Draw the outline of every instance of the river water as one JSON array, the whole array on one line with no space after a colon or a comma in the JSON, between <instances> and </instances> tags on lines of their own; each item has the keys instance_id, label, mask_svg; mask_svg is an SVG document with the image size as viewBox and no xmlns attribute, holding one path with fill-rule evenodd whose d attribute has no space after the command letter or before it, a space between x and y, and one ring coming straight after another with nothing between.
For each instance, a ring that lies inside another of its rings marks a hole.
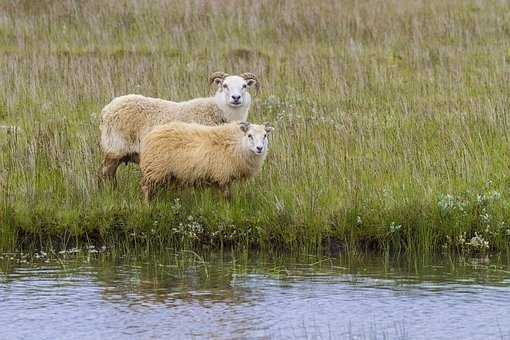
<instances>
[{"instance_id":1,"label":"river water","mask_svg":"<svg viewBox=\"0 0 510 340\"><path fill-rule=\"evenodd\" d=\"M395 260L379 257L348 258L344 256L330 257L303 256L297 257L276 257L240 254L214 254L204 258L195 253L167 251L156 255L116 256L101 254L58 255L50 261L44 257L28 260L18 254L3 254L0 258L0 339L185 339L189 338L238 339L250 338L325 339L510 339L510 270L508 261L498 257L422 259L403 259Z\"/></svg>"}]
</instances>

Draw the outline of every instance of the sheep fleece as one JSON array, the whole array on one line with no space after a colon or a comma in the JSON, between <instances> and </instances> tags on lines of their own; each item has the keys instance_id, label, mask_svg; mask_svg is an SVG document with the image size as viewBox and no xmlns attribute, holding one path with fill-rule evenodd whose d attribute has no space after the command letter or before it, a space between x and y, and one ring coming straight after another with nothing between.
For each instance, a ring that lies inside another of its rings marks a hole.
<instances>
[{"instance_id":1,"label":"sheep fleece","mask_svg":"<svg viewBox=\"0 0 510 340\"><path fill-rule=\"evenodd\" d=\"M122 156L129 153L138 153L139 142L143 136L155 126L173 121L194 122L209 125L216 125L224 122L222 110L214 102L213 97L203 98L198 98L185 102L180 103L132 94L116 98L102 110L101 132L102 136L102 146L105 152L112 155Z\"/></svg>"},{"instance_id":2,"label":"sheep fleece","mask_svg":"<svg viewBox=\"0 0 510 340\"><path fill-rule=\"evenodd\" d=\"M181 184L189 185L204 182L209 184L214 183L221 186L225 186L238 179L245 179L254 176L260 169L267 154L256 155L249 150L243 149L241 145L241 140L244 135L237 122L216 126L205 126L197 124L191 124L176 122L157 127L145 136L142 142L140 167L142 171L142 184L147 184L153 186L165 182L170 179L175 180Z\"/></svg>"}]
</instances>

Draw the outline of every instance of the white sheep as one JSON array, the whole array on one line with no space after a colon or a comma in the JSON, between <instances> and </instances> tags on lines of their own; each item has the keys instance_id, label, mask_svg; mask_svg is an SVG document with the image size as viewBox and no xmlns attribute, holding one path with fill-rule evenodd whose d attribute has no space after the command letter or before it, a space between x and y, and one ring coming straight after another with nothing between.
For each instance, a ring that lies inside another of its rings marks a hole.
<instances>
[{"instance_id":1,"label":"white sheep","mask_svg":"<svg viewBox=\"0 0 510 340\"><path fill-rule=\"evenodd\" d=\"M174 122L157 127L147 134L142 141L140 157L140 166L142 174L141 187L146 201L150 200L156 187L167 182L175 182L182 185L208 184L217 186L223 193L226 198L230 197L229 186L233 181L250 178L257 174L266 158L268 146L268 134L274 129L269 125L258 125L241 122L234 122L218 126L207 126L191 123Z\"/></svg>"},{"instance_id":2,"label":"white sheep","mask_svg":"<svg viewBox=\"0 0 510 340\"><path fill-rule=\"evenodd\" d=\"M251 96L247 89L252 86L258 87L258 81L255 75L248 73L244 73L239 76L231 75L221 72L214 72L209 78L209 84L215 84L218 88L214 96L203 98L198 98L182 102L177 102L131 94L115 98L102 109L100 126L101 134L101 147L104 154L104 159L100 174L102 178L114 179L117 168L123 162L139 162L140 140L155 126L175 121L188 122L194 122L207 125L216 125L233 121L246 121L251 103Z\"/></svg>"}]
</instances>

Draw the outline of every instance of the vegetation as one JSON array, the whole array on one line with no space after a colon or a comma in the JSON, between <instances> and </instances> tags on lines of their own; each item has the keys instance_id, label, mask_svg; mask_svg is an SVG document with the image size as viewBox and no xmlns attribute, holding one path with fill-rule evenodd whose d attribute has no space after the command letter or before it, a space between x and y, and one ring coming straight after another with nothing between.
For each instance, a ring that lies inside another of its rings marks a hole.
<instances>
[{"instance_id":1,"label":"vegetation","mask_svg":"<svg viewBox=\"0 0 510 340\"><path fill-rule=\"evenodd\" d=\"M100 1L0 1L0 124L20 127L19 132L0 130L0 244L3 249L96 242L109 245L159 247L172 245L257 247L263 249L307 250L338 246L352 252L363 250L422 253L446 250L466 252L507 251L510 244L509 118L510 4L502 1L401 1L258 1ZM212 189L171 189L161 193L151 206L144 205L138 184L140 175L136 166L120 167L118 187L98 185L96 175L102 159L98 145L98 113L115 96L130 93L180 100L208 94L207 75L218 70L234 73L249 71L258 74L262 83L249 117L252 122L272 121L275 126L269 159L257 179L235 186L233 201L220 201Z\"/></svg>"}]
</instances>

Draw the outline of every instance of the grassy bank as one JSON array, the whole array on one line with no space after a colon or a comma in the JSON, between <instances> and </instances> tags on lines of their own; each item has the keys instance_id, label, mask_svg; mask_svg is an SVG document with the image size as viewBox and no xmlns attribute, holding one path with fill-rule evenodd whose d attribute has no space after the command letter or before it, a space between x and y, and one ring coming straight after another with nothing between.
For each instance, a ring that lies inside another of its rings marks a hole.
<instances>
[{"instance_id":1,"label":"grassy bank","mask_svg":"<svg viewBox=\"0 0 510 340\"><path fill-rule=\"evenodd\" d=\"M502 1L317 1L313 6L307 1L113 1L45 1L0 1L0 124L21 127L17 135L0 131L0 243L2 248L95 241L102 243L141 244L157 247L173 244L258 246L262 248L313 249L322 246L339 245L350 250L371 249L398 252L437 252L445 249L471 252L508 250L510 244L509 127L510 5ZM232 202L218 201L214 191L194 189L162 193L150 207L144 206L138 186L139 172L135 166L120 167L118 188L98 187L95 177L101 160L98 144L98 112L114 96L130 93L180 100L211 93L206 83L208 73L218 70L234 73L249 71L258 74L262 82L249 118L255 122L272 121L276 127L267 163L256 180L234 186Z\"/></svg>"}]
</instances>

